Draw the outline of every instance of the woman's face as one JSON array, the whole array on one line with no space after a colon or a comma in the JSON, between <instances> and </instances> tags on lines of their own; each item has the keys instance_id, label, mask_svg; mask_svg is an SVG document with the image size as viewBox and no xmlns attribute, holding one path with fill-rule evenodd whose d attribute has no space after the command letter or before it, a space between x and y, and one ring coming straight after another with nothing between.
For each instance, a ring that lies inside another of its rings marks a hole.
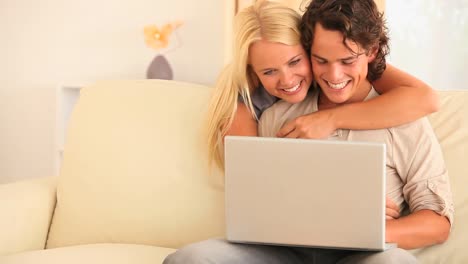
<instances>
[{"instance_id":1,"label":"woman's face","mask_svg":"<svg viewBox=\"0 0 468 264\"><path fill-rule=\"evenodd\" d=\"M249 63L265 89L272 95L291 103L297 103L302 101L306 96L312 81L312 75L310 61L304 49L300 44L291 46L285 44L260 40L251 45L249 51Z\"/></svg>"}]
</instances>

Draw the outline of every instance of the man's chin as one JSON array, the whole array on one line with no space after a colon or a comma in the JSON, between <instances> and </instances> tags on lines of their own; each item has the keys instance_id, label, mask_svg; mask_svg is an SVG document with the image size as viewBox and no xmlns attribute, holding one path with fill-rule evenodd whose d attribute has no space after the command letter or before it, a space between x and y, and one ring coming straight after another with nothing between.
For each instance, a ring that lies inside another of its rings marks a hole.
<instances>
[{"instance_id":1,"label":"man's chin","mask_svg":"<svg viewBox=\"0 0 468 264\"><path fill-rule=\"evenodd\" d=\"M331 104L337 104L337 105L341 104L345 104L348 100L349 98L346 96L338 96L335 94L328 94L327 92L323 92L322 95L323 96L324 96L327 102Z\"/></svg>"}]
</instances>

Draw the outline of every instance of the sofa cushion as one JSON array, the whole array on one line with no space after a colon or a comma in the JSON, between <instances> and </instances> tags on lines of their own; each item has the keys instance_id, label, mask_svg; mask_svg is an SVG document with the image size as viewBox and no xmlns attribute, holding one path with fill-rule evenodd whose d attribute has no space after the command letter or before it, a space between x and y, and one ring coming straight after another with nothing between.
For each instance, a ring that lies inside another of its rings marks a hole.
<instances>
[{"instance_id":1,"label":"sofa cushion","mask_svg":"<svg viewBox=\"0 0 468 264\"><path fill-rule=\"evenodd\" d=\"M468 181L468 91L440 91L439 93L442 105L440 111L431 115L429 119L441 144L449 175L454 201L455 211L454 222L450 236L446 243L414 251L421 263L468 263L468 250L465 249L468 244L468 190L467 192Z\"/></svg>"},{"instance_id":2,"label":"sofa cushion","mask_svg":"<svg viewBox=\"0 0 468 264\"><path fill-rule=\"evenodd\" d=\"M57 204L50 230L47 248L93 243L116 243L143 244L173 248L195 241L212 237L218 237L224 235L224 198L222 177L218 174L208 174L206 156L201 149L202 141L200 130L211 89L206 86L159 80L141 80L137 81L115 81L101 82L81 90L80 98L71 116L65 145L64 158L57 186Z\"/></svg>"},{"instance_id":3,"label":"sofa cushion","mask_svg":"<svg viewBox=\"0 0 468 264\"><path fill-rule=\"evenodd\" d=\"M56 177L45 177L4 184L0 184L0 211L2 216L0 218L0 255L4 255L29 250L33 250L44 249L50 224L54 210L56 193Z\"/></svg>"},{"instance_id":4,"label":"sofa cushion","mask_svg":"<svg viewBox=\"0 0 468 264\"><path fill-rule=\"evenodd\" d=\"M5 264L61 264L65 263L70 264L80 264L84 263L91 264L101 264L105 263L120 264L157 264L162 263L165 257L169 254L175 251L175 249L157 247L140 245L118 244L94 244L90 245L74 246L54 249L32 251L6 256L0 257L0 263Z\"/></svg>"}]
</instances>

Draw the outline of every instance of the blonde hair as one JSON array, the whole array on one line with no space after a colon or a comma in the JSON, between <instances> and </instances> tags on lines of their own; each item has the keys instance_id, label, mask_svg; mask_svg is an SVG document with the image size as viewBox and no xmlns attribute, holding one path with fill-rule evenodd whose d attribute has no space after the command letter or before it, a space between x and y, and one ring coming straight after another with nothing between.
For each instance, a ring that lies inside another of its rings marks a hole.
<instances>
[{"instance_id":1,"label":"blonde hair","mask_svg":"<svg viewBox=\"0 0 468 264\"><path fill-rule=\"evenodd\" d=\"M249 49L252 44L257 41L262 40L290 45L296 45L300 44L300 35L299 26L301 19L300 15L293 9L279 3L266 0L256 2L256 3L244 9L237 14L234 21L234 29L233 58L230 64L226 66L220 75L215 85L209 107L207 126L208 151L210 166L214 161L220 168L224 168L223 139L231 125L237 110L238 97L241 96L255 119L258 120L254 110L250 95L260 84L258 78L249 65Z\"/></svg>"}]
</instances>

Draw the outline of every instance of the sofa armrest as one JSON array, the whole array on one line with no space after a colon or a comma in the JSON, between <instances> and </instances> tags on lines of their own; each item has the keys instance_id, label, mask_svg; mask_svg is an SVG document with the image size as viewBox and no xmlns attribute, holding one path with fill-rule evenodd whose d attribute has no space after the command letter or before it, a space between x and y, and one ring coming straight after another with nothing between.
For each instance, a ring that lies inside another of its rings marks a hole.
<instances>
[{"instance_id":1,"label":"sofa armrest","mask_svg":"<svg viewBox=\"0 0 468 264\"><path fill-rule=\"evenodd\" d=\"M8 254L31 250L44 249L52 216L54 211L56 200L56 176L9 183L0 185L0 256Z\"/></svg>"}]
</instances>

